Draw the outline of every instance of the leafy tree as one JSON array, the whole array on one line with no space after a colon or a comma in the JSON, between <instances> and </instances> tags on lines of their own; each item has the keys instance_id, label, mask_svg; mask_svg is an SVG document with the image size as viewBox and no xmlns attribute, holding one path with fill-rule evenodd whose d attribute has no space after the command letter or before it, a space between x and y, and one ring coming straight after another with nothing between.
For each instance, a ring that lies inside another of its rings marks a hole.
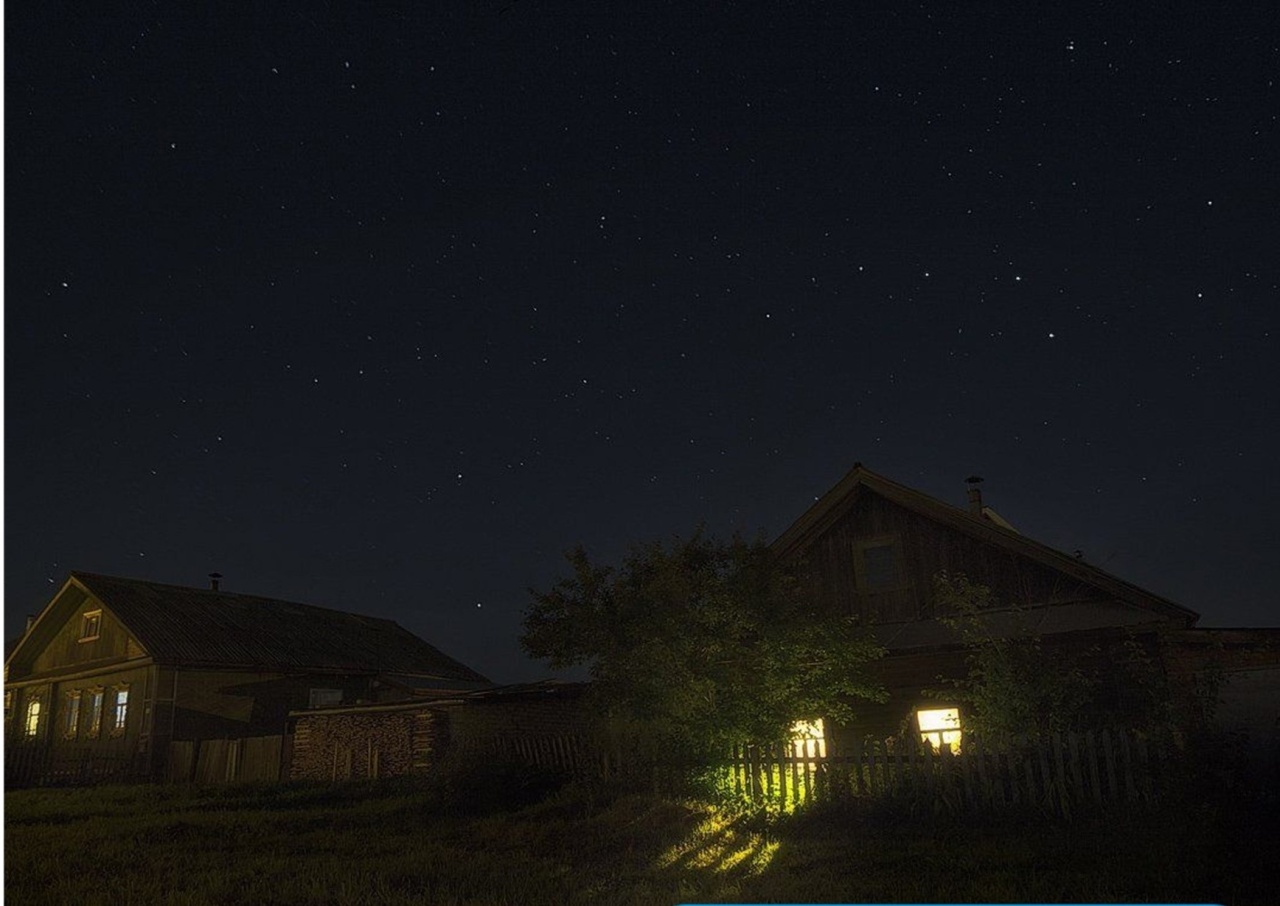
<instances>
[{"instance_id":1,"label":"leafy tree","mask_svg":"<svg viewBox=\"0 0 1280 906\"><path fill-rule=\"evenodd\" d=\"M1105 651L1096 645L1072 651L1052 648L1026 626L1024 609L997 600L988 587L970 582L965 576L941 574L935 577L935 598L942 621L956 631L968 649L968 676L948 682L955 688L951 694L968 705L966 724L988 737L1084 729L1107 725L1123 725L1165 735L1174 724L1170 691L1158 664L1136 637L1127 636Z\"/></svg>"},{"instance_id":2,"label":"leafy tree","mask_svg":"<svg viewBox=\"0 0 1280 906\"><path fill-rule=\"evenodd\" d=\"M805 590L795 571L780 563L765 544L736 537L727 542L714 540L699 529L688 539L637 545L616 568L594 564L581 546L567 555L573 571L545 592L531 591L534 600L526 614L521 644L531 656L548 660L553 668L589 667L593 695L602 714L662 751L695 755L721 751L731 742L783 740L794 720L819 716L848 721L857 699L884 700L882 689L867 677L866 665L884 652L850 621L821 607Z\"/></svg>"},{"instance_id":3,"label":"leafy tree","mask_svg":"<svg viewBox=\"0 0 1280 906\"><path fill-rule=\"evenodd\" d=\"M968 581L966 576L941 573L934 580L935 601L943 623L955 630L967 647L968 674L965 678L947 680L955 688L952 694L966 704L966 725L988 737L1077 729L1091 720L1090 708L1095 681L1077 659L1045 649L1041 637L1027 630L1022 620L1023 611L998 601L988 587ZM993 610L1003 617L998 628L993 623Z\"/></svg>"}]
</instances>

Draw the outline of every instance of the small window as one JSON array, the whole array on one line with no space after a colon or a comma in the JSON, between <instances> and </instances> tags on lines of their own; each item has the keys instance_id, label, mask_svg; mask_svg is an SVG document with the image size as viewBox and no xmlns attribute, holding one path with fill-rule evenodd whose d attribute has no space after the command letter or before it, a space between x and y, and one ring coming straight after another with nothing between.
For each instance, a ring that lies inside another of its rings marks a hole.
<instances>
[{"instance_id":1,"label":"small window","mask_svg":"<svg viewBox=\"0 0 1280 906\"><path fill-rule=\"evenodd\" d=\"M943 707L945 708L917 709L916 716L922 740L930 745L936 753L945 746L953 753L959 753L962 734L959 709L955 707Z\"/></svg>"},{"instance_id":2,"label":"small window","mask_svg":"<svg viewBox=\"0 0 1280 906\"><path fill-rule=\"evenodd\" d=\"M74 690L67 693L62 727L64 737L71 739L76 738L78 732L82 693L78 690Z\"/></svg>"},{"instance_id":3,"label":"small window","mask_svg":"<svg viewBox=\"0 0 1280 906\"><path fill-rule=\"evenodd\" d=\"M89 707L89 716L88 737L95 738L100 735L102 722L104 699L105 695L102 689L90 690Z\"/></svg>"},{"instance_id":4,"label":"small window","mask_svg":"<svg viewBox=\"0 0 1280 906\"><path fill-rule=\"evenodd\" d=\"M115 705L111 729L111 735L119 735L124 732L127 720L129 699L129 688L120 686L116 691L115 698Z\"/></svg>"},{"instance_id":5,"label":"small window","mask_svg":"<svg viewBox=\"0 0 1280 906\"><path fill-rule=\"evenodd\" d=\"M313 708L336 707L342 705L343 695L342 690L336 689L324 689L314 688L310 690L309 701L309 707Z\"/></svg>"},{"instance_id":6,"label":"small window","mask_svg":"<svg viewBox=\"0 0 1280 906\"><path fill-rule=\"evenodd\" d=\"M100 634L102 614L101 610L85 612L82 616L82 621L80 637L80 641L90 641L98 638Z\"/></svg>"},{"instance_id":7,"label":"small window","mask_svg":"<svg viewBox=\"0 0 1280 906\"><path fill-rule=\"evenodd\" d=\"M899 584L894 545L889 543L867 547L863 549L865 583L868 590L892 588Z\"/></svg>"},{"instance_id":8,"label":"small window","mask_svg":"<svg viewBox=\"0 0 1280 906\"><path fill-rule=\"evenodd\" d=\"M12 690L5 690L4 697L5 719L8 720L12 717L13 713L14 699L14 694Z\"/></svg>"},{"instance_id":9,"label":"small window","mask_svg":"<svg viewBox=\"0 0 1280 906\"><path fill-rule=\"evenodd\" d=\"M39 732L39 728L41 711L41 703L39 699L33 699L28 702L26 713L25 732L26 737L33 738L37 736Z\"/></svg>"}]
</instances>

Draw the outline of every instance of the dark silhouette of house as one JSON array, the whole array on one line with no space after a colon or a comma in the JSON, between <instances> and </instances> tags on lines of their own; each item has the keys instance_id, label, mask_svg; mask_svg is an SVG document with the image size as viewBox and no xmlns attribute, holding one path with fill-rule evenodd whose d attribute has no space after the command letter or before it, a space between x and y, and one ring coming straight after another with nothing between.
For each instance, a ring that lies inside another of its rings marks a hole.
<instances>
[{"instance_id":1,"label":"dark silhouette of house","mask_svg":"<svg viewBox=\"0 0 1280 906\"><path fill-rule=\"evenodd\" d=\"M475 689L490 685L486 678L389 620L245 594L73 572L9 655L5 665L5 723L9 765L26 766L27 773L60 776L91 769L95 775L152 778L192 775L200 742L273 739L277 775L287 715L291 710L406 699L416 693ZM245 752L233 745L220 748L227 777L245 776L235 763Z\"/></svg>"},{"instance_id":2,"label":"dark silhouette of house","mask_svg":"<svg viewBox=\"0 0 1280 906\"><path fill-rule=\"evenodd\" d=\"M801 563L811 589L832 609L849 614L869 628L888 654L874 667L890 695L885 705L863 705L857 725L842 732L883 738L904 732L923 732L921 712L963 727L964 711L946 697L947 680L963 678L968 672L965 641L945 622L949 614L934 585L939 574L960 575L991 590L999 605L983 615L988 632L997 637L1032 635L1043 642L1047 667L1054 654L1069 654L1105 667L1139 650L1189 720L1208 719L1223 699L1228 706L1217 713L1247 714L1253 732L1274 742L1280 710L1280 629L1194 629L1199 614L1021 534L982 501L978 478L970 479L967 508L949 505L857 465L771 544L778 556ZM1100 703L1118 720L1138 693L1119 671L1111 671Z\"/></svg>"}]
</instances>

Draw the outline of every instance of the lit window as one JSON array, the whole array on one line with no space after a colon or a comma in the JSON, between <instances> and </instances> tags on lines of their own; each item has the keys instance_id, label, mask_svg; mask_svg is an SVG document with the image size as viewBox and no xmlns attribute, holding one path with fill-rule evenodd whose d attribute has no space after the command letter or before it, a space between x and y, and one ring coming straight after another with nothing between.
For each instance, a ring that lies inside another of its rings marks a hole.
<instances>
[{"instance_id":1,"label":"lit window","mask_svg":"<svg viewBox=\"0 0 1280 906\"><path fill-rule=\"evenodd\" d=\"M5 690L4 697L5 717L6 721L11 718L13 712L14 698L14 694L12 690Z\"/></svg>"},{"instance_id":2,"label":"lit window","mask_svg":"<svg viewBox=\"0 0 1280 906\"><path fill-rule=\"evenodd\" d=\"M41 710L41 703L38 699L34 699L28 702L26 715L25 734L29 738L38 736Z\"/></svg>"},{"instance_id":3,"label":"lit window","mask_svg":"<svg viewBox=\"0 0 1280 906\"><path fill-rule=\"evenodd\" d=\"M940 751L944 745L953 753L959 752L962 737L959 709L954 707L946 708L922 709L917 710L916 715L922 740L930 744L935 752Z\"/></svg>"},{"instance_id":4,"label":"lit window","mask_svg":"<svg viewBox=\"0 0 1280 906\"><path fill-rule=\"evenodd\" d=\"M102 716L104 700L104 691L101 689L90 690L90 709L88 735L91 737L96 737L100 734L102 721Z\"/></svg>"},{"instance_id":5,"label":"lit window","mask_svg":"<svg viewBox=\"0 0 1280 906\"><path fill-rule=\"evenodd\" d=\"M820 718L810 721L798 721L791 727L791 741L796 758L821 758L826 756L824 725L824 721Z\"/></svg>"},{"instance_id":6,"label":"lit window","mask_svg":"<svg viewBox=\"0 0 1280 906\"><path fill-rule=\"evenodd\" d=\"M111 734L116 735L123 733L126 723L128 710L129 692L128 687L122 687L117 689L115 699L114 717L111 728Z\"/></svg>"},{"instance_id":7,"label":"lit window","mask_svg":"<svg viewBox=\"0 0 1280 906\"><path fill-rule=\"evenodd\" d=\"M67 692L63 728L63 734L66 738L73 739L77 736L82 693L79 689Z\"/></svg>"},{"instance_id":8,"label":"lit window","mask_svg":"<svg viewBox=\"0 0 1280 906\"><path fill-rule=\"evenodd\" d=\"M342 705L343 694L341 689L324 689L314 688L310 690L309 701L309 707L313 708L336 707Z\"/></svg>"},{"instance_id":9,"label":"lit window","mask_svg":"<svg viewBox=\"0 0 1280 906\"><path fill-rule=\"evenodd\" d=\"M80 637L80 641L89 641L98 638L100 634L102 613L99 609L98 611L85 612L82 616L82 623Z\"/></svg>"}]
</instances>

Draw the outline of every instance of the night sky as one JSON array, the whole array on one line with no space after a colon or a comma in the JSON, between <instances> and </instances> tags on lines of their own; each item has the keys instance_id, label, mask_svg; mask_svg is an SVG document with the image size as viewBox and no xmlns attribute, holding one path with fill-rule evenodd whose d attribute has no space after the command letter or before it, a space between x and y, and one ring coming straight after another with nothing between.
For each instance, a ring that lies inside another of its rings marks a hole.
<instances>
[{"instance_id":1,"label":"night sky","mask_svg":"<svg viewBox=\"0 0 1280 906\"><path fill-rule=\"evenodd\" d=\"M12 638L75 569L202 586L216 569L225 588L389 617L500 682L548 676L516 643L529 586L547 587L576 543L609 560L634 542L707 528L775 537L855 463L960 506L967 475L983 475L985 500L1022 532L1203 613L1201 626L1280 626L1275 567L1280 531L1279 31L1273 4L1110 4L491 2L346 4L278 1L258 4L127 3L108 13L65 2L8 4L5 53L5 633Z\"/></svg>"}]
</instances>

